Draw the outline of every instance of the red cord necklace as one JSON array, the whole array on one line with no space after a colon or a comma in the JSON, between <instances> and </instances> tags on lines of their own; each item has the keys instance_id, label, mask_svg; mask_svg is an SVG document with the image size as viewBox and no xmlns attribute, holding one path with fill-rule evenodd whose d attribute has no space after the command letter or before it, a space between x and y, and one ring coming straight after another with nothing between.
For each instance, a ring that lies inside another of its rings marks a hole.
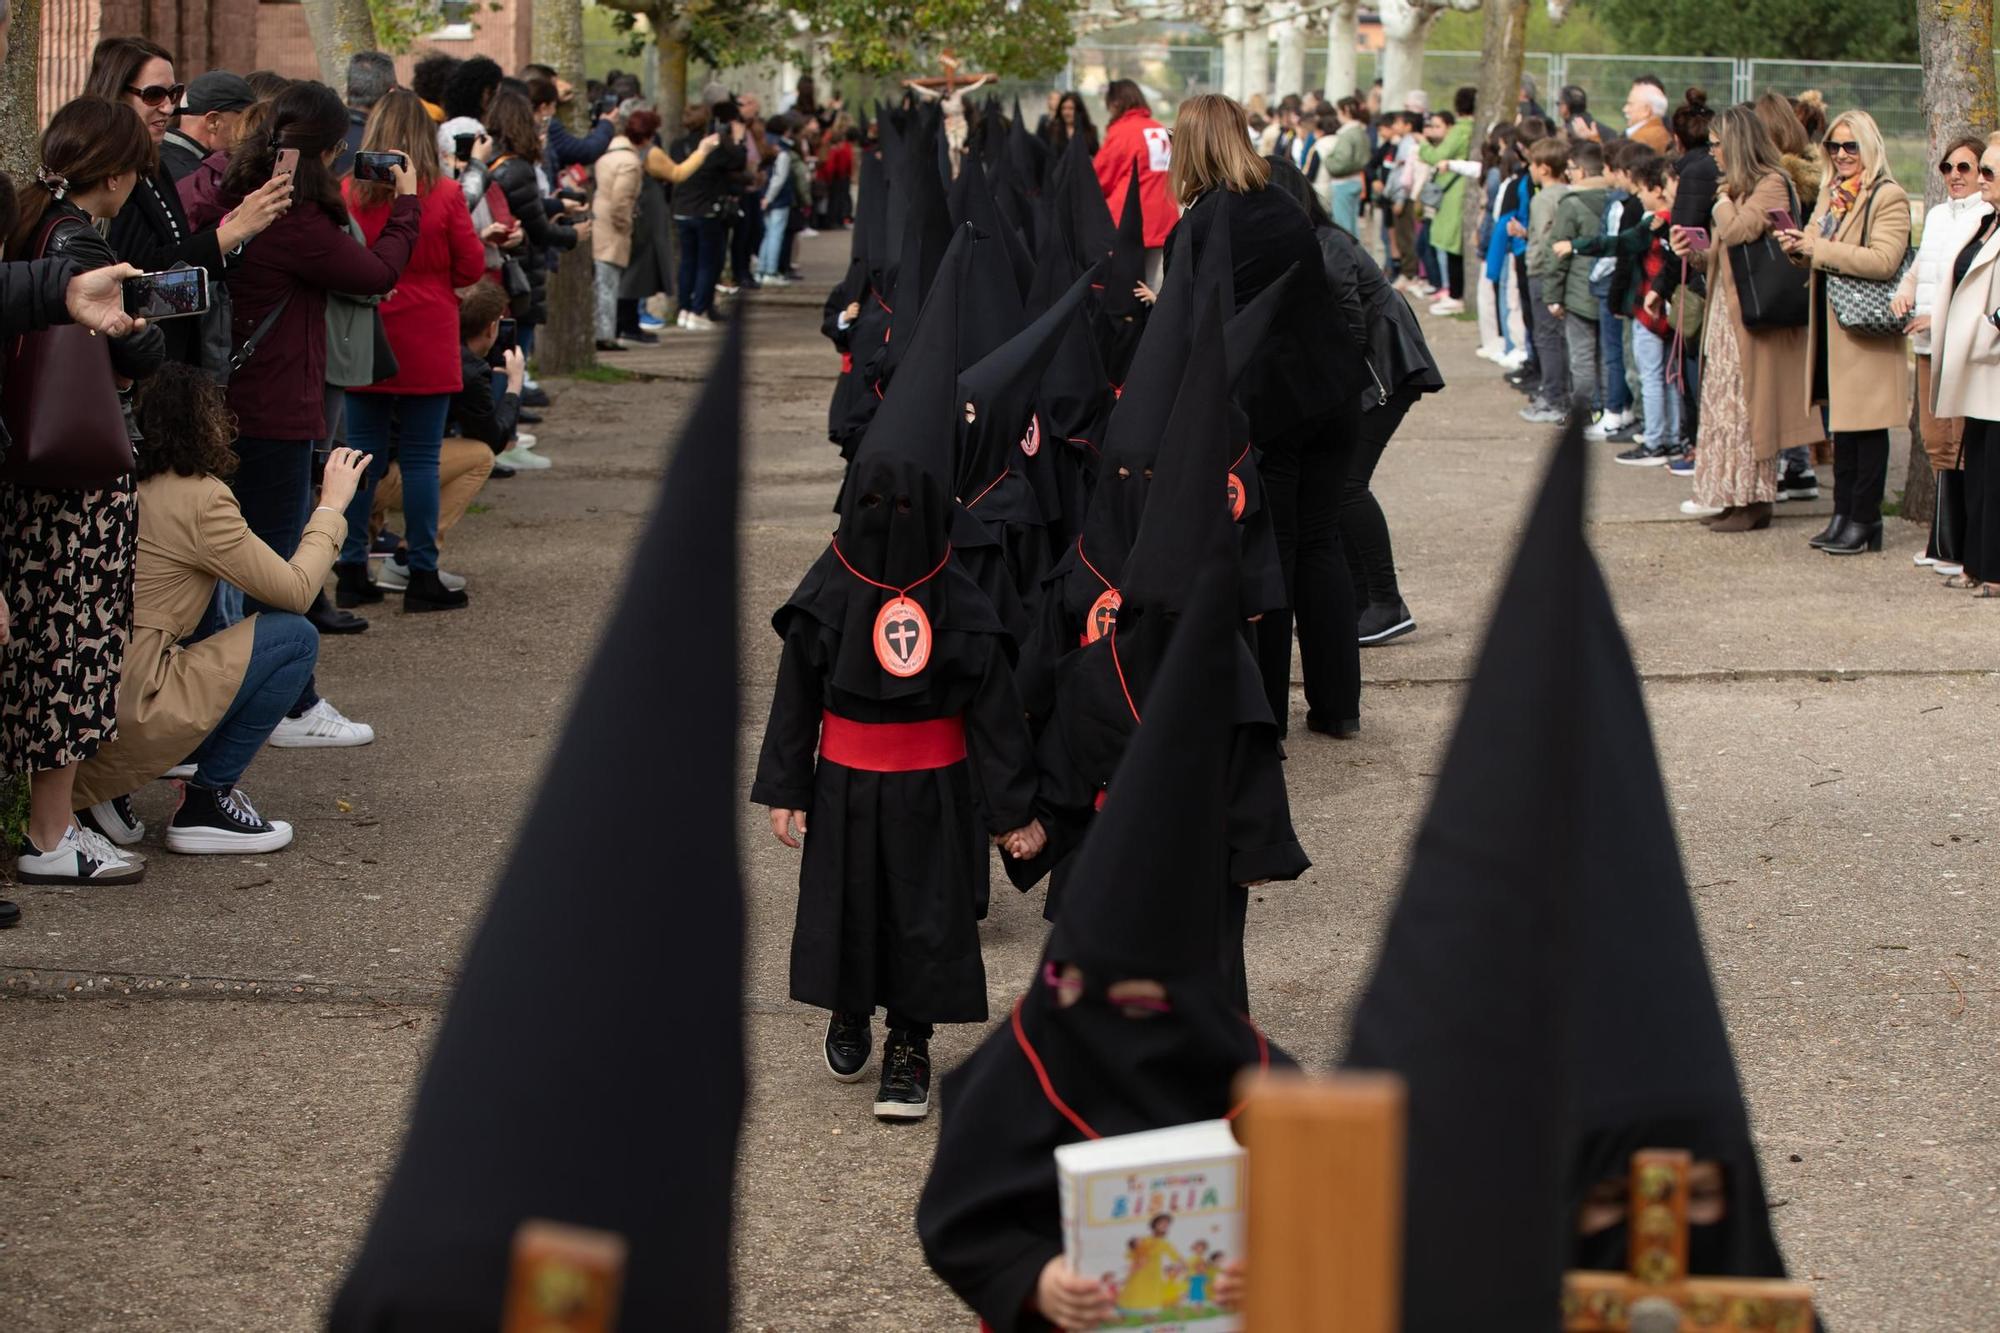
<instances>
[{"instance_id":1,"label":"red cord necklace","mask_svg":"<svg viewBox=\"0 0 2000 1333\"><path fill-rule=\"evenodd\" d=\"M863 583L896 595L880 607L871 636L872 647L883 670L899 678L915 676L927 665L933 642L933 631L924 608L907 594L942 572L951 557L952 549L948 542L943 556L934 568L921 578L901 588L869 577L854 567L839 548L837 536L830 541L831 549L846 570Z\"/></svg>"},{"instance_id":2,"label":"red cord necklace","mask_svg":"<svg viewBox=\"0 0 2000 1333\"><path fill-rule=\"evenodd\" d=\"M1080 561L1104 586L1105 590L1093 602L1088 610L1080 642L1085 645L1097 641L1115 628L1117 613L1122 603L1122 593L1092 564L1083 548L1083 538L1079 535L1076 548Z\"/></svg>"}]
</instances>

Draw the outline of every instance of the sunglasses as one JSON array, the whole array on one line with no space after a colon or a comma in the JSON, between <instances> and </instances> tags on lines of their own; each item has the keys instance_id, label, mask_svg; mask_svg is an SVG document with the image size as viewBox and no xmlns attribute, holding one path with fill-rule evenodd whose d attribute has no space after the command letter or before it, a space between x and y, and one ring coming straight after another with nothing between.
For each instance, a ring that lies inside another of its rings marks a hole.
<instances>
[{"instance_id":1,"label":"sunglasses","mask_svg":"<svg viewBox=\"0 0 2000 1333\"><path fill-rule=\"evenodd\" d=\"M166 102L178 106L185 94L187 85L183 83L177 83L170 86L150 85L143 88L131 85L125 85L125 92L140 99L147 107L157 107Z\"/></svg>"},{"instance_id":2,"label":"sunglasses","mask_svg":"<svg viewBox=\"0 0 2000 1333\"><path fill-rule=\"evenodd\" d=\"M1858 155L1860 151L1860 144L1855 141L1837 141L1829 139L1825 141L1824 145L1830 155Z\"/></svg>"},{"instance_id":3,"label":"sunglasses","mask_svg":"<svg viewBox=\"0 0 2000 1333\"><path fill-rule=\"evenodd\" d=\"M1939 164L1939 170L1942 175L1972 175L1978 170L1973 164L1958 162L1944 162Z\"/></svg>"},{"instance_id":4,"label":"sunglasses","mask_svg":"<svg viewBox=\"0 0 2000 1333\"><path fill-rule=\"evenodd\" d=\"M1991 182L1995 180L1996 174L1993 168L1982 165L1978 170L1978 174L1982 181Z\"/></svg>"}]
</instances>

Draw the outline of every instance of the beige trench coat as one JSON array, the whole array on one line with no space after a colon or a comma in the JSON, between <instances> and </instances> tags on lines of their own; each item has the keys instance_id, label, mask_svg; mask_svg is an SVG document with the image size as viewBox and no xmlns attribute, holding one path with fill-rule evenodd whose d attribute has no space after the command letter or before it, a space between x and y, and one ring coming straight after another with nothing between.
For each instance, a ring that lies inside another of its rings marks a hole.
<instances>
[{"instance_id":1,"label":"beige trench coat","mask_svg":"<svg viewBox=\"0 0 2000 1333\"><path fill-rule=\"evenodd\" d=\"M1985 421L2000 420L2000 332L1988 318L2000 305L2000 232L1994 233L1977 252L1962 282L1952 283L1952 269L1947 267L1933 303L1932 358L1932 412L1939 416L1974 418Z\"/></svg>"},{"instance_id":2,"label":"beige trench coat","mask_svg":"<svg viewBox=\"0 0 2000 1333\"><path fill-rule=\"evenodd\" d=\"M622 267L630 263L639 190L643 168L640 157L629 139L619 134L595 164L596 193L593 199L593 259Z\"/></svg>"},{"instance_id":3,"label":"beige trench coat","mask_svg":"<svg viewBox=\"0 0 2000 1333\"><path fill-rule=\"evenodd\" d=\"M1812 353L1804 369L1803 388L1809 407L1826 402L1832 432L1867 431L1907 427L1911 413L1911 376L1906 338L1857 335L1840 326L1826 302L1826 278L1835 274L1879 281L1893 280L1910 244L1911 218L1908 196L1894 181L1883 180L1859 194L1832 238L1816 238L1827 205L1823 198L1805 229L1817 239L1810 261L1814 289L1809 330ZM1815 362L1823 338L1827 354L1826 399L1814 397Z\"/></svg>"},{"instance_id":4,"label":"beige trench coat","mask_svg":"<svg viewBox=\"0 0 2000 1333\"><path fill-rule=\"evenodd\" d=\"M1728 316L1741 352L1751 436L1756 459L1768 460L1785 448L1810 444L1825 438L1817 415L1799 392L1800 376L1809 373L1807 328L1749 330L1742 324L1742 309L1724 247L1757 241L1771 229L1767 212L1792 206L1784 175L1773 172L1764 177L1741 205L1719 193L1713 209L1712 248L1690 255L1706 267L1712 292L1719 288L1726 293ZM1713 317L1716 306L1711 301L1703 338L1712 337L1719 324Z\"/></svg>"},{"instance_id":5,"label":"beige trench coat","mask_svg":"<svg viewBox=\"0 0 2000 1333\"><path fill-rule=\"evenodd\" d=\"M311 515L297 553L288 563L248 529L232 491L216 477L183 477L170 473L149 478L138 487L138 540L134 579L133 624L117 696L118 736L77 768L74 802L78 809L134 791L182 761L215 729L236 696L249 666L255 616L195 644L180 643L203 618L220 577L262 602L303 614L325 582L346 531L344 516L321 508Z\"/></svg>"}]
</instances>

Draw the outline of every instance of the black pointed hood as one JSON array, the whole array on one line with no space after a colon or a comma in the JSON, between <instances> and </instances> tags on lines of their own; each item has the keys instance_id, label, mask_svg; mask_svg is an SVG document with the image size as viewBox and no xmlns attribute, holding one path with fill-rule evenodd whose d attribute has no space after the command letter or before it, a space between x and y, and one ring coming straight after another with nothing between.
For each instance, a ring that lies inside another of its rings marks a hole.
<instances>
[{"instance_id":1,"label":"black pointed hood","mask_svg":"<svg viewBox=\"0 0 2000 1333\"><path fill-rule=\"evenodd\" d=\"M1007 128L998 97L990 96L985 99L978 125L979 155L990 174L1004 170Z\"/></svg>"},{"instance_id":2,"label":"black pointed hood","mask_svg":"<svg viewBox=\"0 0 2000 1333\"><path fill-rule=\"evenodd\" d=\"M919 114L901 163L892 175L887 206L892 234L900 223L900 246L889 305L901 317L890 320L887 340L874 358L873 379L886 390L905 352L914 326L913 317L925 307L931 285L953 235L943 183L930 162L935 137L933 124Z\"/></svg>"},{"instance_id":3,"label":"black pointed hood","mask_svg":"<svg viewBox=\"0 0 2000 1333\"><path fill-rule=\"evenodd\" d=\"M856 154L857 170L854 201L855 219L850 253L863 262L870 284L878 291L886 292L894 254L889 245L886 204L888 192L887 174L878 153L864 150Z\"/></svg>"},{"instance_id":4,"label":"black pointed hood","mask_svg":"<svg viewBox=\"0 0 2000 1333\"><path fill-rule=\"evenodd\" d=\"M1102 308L1109 319L1144 318L1145 306L1134 293L1135 286L1145 279L1145 260L1144 221L1140 197L1138 164L1135 159L1120 216L1113 237L1112 247L1105 271Z\"/></svg>"},{"instance_id":5,"label":"black pointed hood","mask_svg":"<svg viewBox=\"0 0 2000 1333\"><path fill-rule=\"evenodd\" d=\"M1030 521L1043 516L1033 491L1001 484L1008 475L1026 476L1047 445L1035 402L1046 371L1088 296L1094 273L1087 272L1052 306L1014 336L960 373L961 423L957 487L962 502L990 521Z\"/></svg>"},{"instance_id":6,"label":"black pointed hood","mask_svg":"<svg viewBox=\"0 0 2000 1333\"><path fill-rule=\"evenodd\" d=\"M967 155L950 190L950 210L954 227L970 223L983 233L998 241L1014 278L1016 290L1013 304L1017 306L1032 292L1036 275L1034 258L1027 250L1014 226L1000 209L993 181L976 155Z\"/></svg>"},{"instance_id":7,"label":"black pointed hood","mask_svg":"<svg viewBox=\"0 0 2000 1333\"><path fill-rule=\"evenodd\" d=\"M1042 192L1046 181L1049 153L1047 143L1030 131L1025 123L1018 95L1014 100L1013 118L1008 130L1007 148L1010 178L1023 195L1032 197Z\"/></svg>"},{"instance_id":8,"label":"black pointed hood","mask_svg":"<svg viewBox=\"0 0 2000 1333\"><path fill-rule=\"evenodd\" d=\"M1041 384L1040 397L1045 422L1058 444L1083 451L1094 459L1101 443L1113 395L1088 322L1088 302L1069 322ZM1036 259L1036 278L1026 306L1031 316L1049 310L1088 265L1076 266L1060 227L1044 226Z\"/></svg>"},{"instance_id":9,"label":"black pointed hood","mask_svg":"<svg viewBox=\"0 0 2000 1333\"><path fill-rule=\"evenodd\" d=\"M741 1022L743 907L735 833L738 696L737 529L742 324L735 321L674 454L659 499L513 853L468 948L443 1025L425 1068L398 1161L327 1319L333 1333L467 1333L499 1327L514 1234L523 1219L540 1218L618 1233L630 1246L618 1316L621 1328L728 1326L731 1195L745 1079ZM677 846L669 862L640 840L610 840L578 859L573 836L640 782L661 789L656 824ZM661 1007L706 1015L676 1040L703 1075L692 1081L658 1057ZM659 707L664 687L677 706Z\"/></svg>"},{"instance_id":10,"label":"black pointed hood","mask_svg":"<svg viewBox=\"0 0 2000 1333\"><path fill-rule=\"evenodd\" d=\"M1397 1069L1411 1087L1406 1211L1405 1328L1545 1329L1568 1266L1624 1267L1623 1234L1581 1242L1573 1233L1578 1204L1599 1178L1625 1179L1634 1149L1687 1147L1724 1163L1729 1218L1691 1231L1692 1270L1782 1276L1735 1069L1700 942L1631 655L1582 530L1585 457L1581 418L1571 417L1500 598L1369 986L1356 1012L1347 1065ZM1466 1251L1466 1234L1488 1235L1492 1243Z\"/></svg>"},{"instance_id":11,"label":"black pointed hood","mask_svg":"<svg viewBox=\"0 0 2000 1333\"><path fill-rule=\"evenodd\" d=\"M1088 148L1082 136L1071 137L1061 162L1058 184L1060 188L1056 211L1057 226L1064 231L1073 259L1079 269L1111 258L1117 245L1118 231L1098 181Z\"/></svg>"}]
</instances>

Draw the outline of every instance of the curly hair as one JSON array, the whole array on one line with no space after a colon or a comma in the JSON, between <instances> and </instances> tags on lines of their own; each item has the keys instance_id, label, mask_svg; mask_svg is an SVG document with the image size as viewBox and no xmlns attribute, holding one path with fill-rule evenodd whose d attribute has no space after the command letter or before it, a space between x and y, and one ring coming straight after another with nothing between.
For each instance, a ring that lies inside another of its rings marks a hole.
<instances>
[{"instance_id":1,"label":"curly hair","mask_svg":"<svg viewBox=\"0 0 2000 1333\"><path fill-rule=\"evenodd\" d=\"M236 420L227 407L222 389L208 373L180 362L168 361L140 385L135 394L134 416L143 438L135 447L135 481L140 482L169 471L185 477L213 476L226 479L235 472L239 460L230 446L236 434Z\"/></svg>"}]
</instances>

